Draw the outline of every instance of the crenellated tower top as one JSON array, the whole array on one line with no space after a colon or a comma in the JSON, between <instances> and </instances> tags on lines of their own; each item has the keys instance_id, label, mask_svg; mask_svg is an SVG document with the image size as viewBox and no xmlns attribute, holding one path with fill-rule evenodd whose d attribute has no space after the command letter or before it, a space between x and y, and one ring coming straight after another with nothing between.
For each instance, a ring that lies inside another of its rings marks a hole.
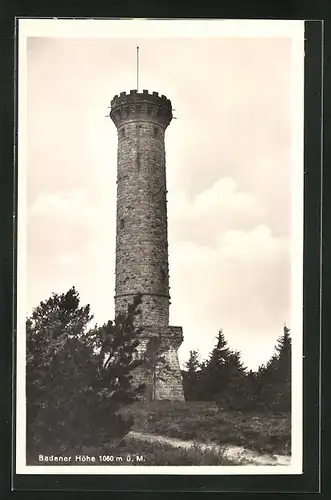
<instances>
[{"instance_id":1,"label":"crenellated tower top","mask_svg":"<svg viewBox=\"0 0 331 500\"><path fill-rule=\"evenodd\" d=\"M111 102L111 106L110 117L118 129L121 126L125 123L139 121L148 121L156 123L166 129L170 123L173 117L172 112L172 105L170 100L165 95L161 95L157 92L150 92L144 89L141 93L136 90L130 90L130 93L122 92L118 95L115 95Z\"/></svg>"}]
</instances>

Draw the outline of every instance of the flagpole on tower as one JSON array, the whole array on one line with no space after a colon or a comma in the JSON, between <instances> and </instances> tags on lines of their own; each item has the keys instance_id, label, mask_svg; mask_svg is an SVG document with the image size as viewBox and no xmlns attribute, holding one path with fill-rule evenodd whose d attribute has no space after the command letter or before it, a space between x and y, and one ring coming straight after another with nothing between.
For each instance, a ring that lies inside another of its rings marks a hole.
<instances>
[{"instance_id":1,"label":"flagpole on tower","mask_svg":"<svg viewBox=\"0 0 331 500\"><path fill-rule=\"evenodd\" d=\"M139 92L139 46L137 46L137 92Z\"/></svg>"}]
</instances>

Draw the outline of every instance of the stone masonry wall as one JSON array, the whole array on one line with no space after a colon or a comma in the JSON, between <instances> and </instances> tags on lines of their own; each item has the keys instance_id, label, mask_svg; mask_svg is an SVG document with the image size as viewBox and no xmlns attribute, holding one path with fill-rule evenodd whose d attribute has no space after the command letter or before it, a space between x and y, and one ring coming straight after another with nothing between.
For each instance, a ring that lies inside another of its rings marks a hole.
<instances>
[{"instance_id":1,"label":"stone masonry wall","mask_svg":"<svg viewBox=\"0 0 331 500\"><path fill-rule=\"evenodd\" d=\"M160 363L156 362L154 366L156 377L156 382L155 386L157 399L162 400L184 400L184 394L181 374L177 350L183 341L182 328L169 326L170 327L146 327L144 333L145 335L142 340L138 349L139 355L143 357L150 339L155 336L162 339L158 354L164 358L164 362ZM143 367L136 369L136 384L143 383L146 385L146 392L145 396L148 400L152 394L153 380L153 375L151 371L147 372Z\"/></svg>"},{"instance_id":2,"label":"stone masonry wall","mask_svg":"<svg viewBox=\"0 0 331 500\"><path fill-rule=\"evenodd\" d=\"M164 133L154 136L154 123L133 123L124 124L118 133L125 129L125 137L119 138L118 147L117 209L116 270L116 297L143 291L143 293L157 295L158 300L154 307L163 319L163 324L168 324L169 294L167 226L166 191L165 157L164 144ZM154 320L148 316L151 311L149 303L145 305L147 297L143 297L142 314L147 324L153 324ZM116 310L121 306L124 300L116 300ZM154 311L151 316L156 316Z\"/></svg>"},{"instance_id":3,"label":"stone masonry wall","mask_svg":"<svg viewBox=\"0 0 331 500\"><path fill-rule=\"evenodd\" d=\"M153 327L146 336L152 335L154 330L163 327L163 344L169 364L172 368L171 373L167 374L167 381L159 386L158 397L173 399L171 394L183 400L182 385L177 352L179 345L169 333L169 275L168 262L166 164L164 139L166 129L172 118L171 102L164 96L160 96L156 93L151 94L146 91L140 94L132 90L129 94L122 93L112 99L110 116L117 128L118 136L117 171L117 197L115 313L124 312L136 293L141 292L142 298L140 324L145 327Z\"/></svg>"}]
</instances>

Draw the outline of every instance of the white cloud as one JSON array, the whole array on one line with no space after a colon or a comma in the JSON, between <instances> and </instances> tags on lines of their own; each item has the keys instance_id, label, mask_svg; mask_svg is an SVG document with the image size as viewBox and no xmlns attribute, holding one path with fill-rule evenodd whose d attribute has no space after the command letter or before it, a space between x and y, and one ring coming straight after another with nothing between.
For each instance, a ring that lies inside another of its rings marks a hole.
<instances>
[{"instance_id":1,"label":"white cloud","mask_svg":"<svg viewBox=\"0 0 331 500\"><path fill-rule=\"evenodd\" d=\"M168 207L169 221L169 238L171 242L191 240L208 246L217 242L219 236L232 228L249 229L252 224L258 224L262 222L265 214L262 206L253 194L239 191L237 185L232 178L221 178L210 187L202 191L192 200L184 192L174 189L170 191Z\"/></svg>"},{"instance_id":2,"label":"white cloud","mask_svg":"<svg viewBox=\"0 0 331 500\"><path fill-rule=\"evenodd\" d=\"M199 349L205 357L214 345L215 337L220 328L224 328L225 334L231 346L242 351L244 362L253 367L266 361L271 353L277 337L281 334L283 323L288 319L290 285L287 279L289 262L288 245L286 241L272 236L268 228L261 226L248 231L229 231L220 239L217 247L207 247L192 243L178 243L171 248L172 299L171 314L172 321L184 327L184 343L180 351L182 358L186 358L190 349Z\"/></svg>"},{"instance_id":3,"label":"white cloud","mask_svg":"<svg viewBox=\"0 0 331 500\"><path fill-rule=\"evenodd\" d=\"M28 281L28 312L53 292L62 292L75 285L80 293L82 301L90 303L95 314L102 322L111 318L113 312L112 301L114 286L114 264L113 257L115 230L115 218L110 216L110 205L107 198L101 198L98 206L92 203L86 191L81 189L77 189L65 193L41 193L37 198L28 213L28 237L27 241Z\"/></svg>"},{"instance_id":4,"label":"white cloud","mask_svg":"<svg viewBox=\"0 0 331 500\"><path fill-rule=\"evenodd\" d=\"M268 216L256 194L241 191L232 178L221 178L194 198L190 198L179 190L174 191L169 201L170 278L172 299L171 312L172 321L184 327L184 343L180 350L182 360L186 359L190 349L199 349L204 357L213 347L218 330L223 328L231 346L241 351L245 362L254 369L270 357L277 337L281 334L284 321L289 319L290 297L289 266L289 241L284 237L274 235L268 224Z\"/></svg>"},{"instance_id":5,"label":"white cloud","mask_svg":"<svg viewBox=\"0 0 331 500\"><path fill-rule=\"evenodd\" d=\"M212 347L218 329L223 327L231 345L243 352L245 362L252 366L267 359L289 313L289 260L288 249L290 201L290 39L170 40L141 41L141 87L165 93L172 100L177 118L171 123L166 137L170 258L171 310L172 321L184 327L185 342L180 352L184 359L190 348L200 348L205 355ZM74 284L79 291L83 302L89 302L99 322L112 318L114 308L114 292L116 192L116 129L106 116L108 104L114 94L135 86L135 44L130 40L29 39L28 44L28 271L27 282L29 307L35 306L53 291L61 292Z\"/></svg>"},{"instance_id":6,"label":"white cloud","mask_svg":"<svg viewBox=\"0 0 331 500\"><path fill-rule=\"evenodd\" d=\"M97 223L99 215L98 211L88 203L87 192L79 188L68 193L41 193L37 198L28 212L28 247L34 248L34 252L40 253L45 252L49 255L60 253L66 253L75 250L81 250L83 246L89 238L95 237L99 228Z\"/></svg>"}]
</instances>

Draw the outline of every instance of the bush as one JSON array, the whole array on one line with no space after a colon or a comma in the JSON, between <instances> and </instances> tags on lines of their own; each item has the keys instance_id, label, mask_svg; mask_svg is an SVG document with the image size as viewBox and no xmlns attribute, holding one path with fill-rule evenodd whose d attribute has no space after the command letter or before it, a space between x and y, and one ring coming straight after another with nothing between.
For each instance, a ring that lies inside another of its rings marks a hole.
<instances>
[{"instance_id":1,"label":"bush","mask_svg":"<svg viewBox=\"0 0 331 500\"><path fill-rule=\"evenodd\" d=\"M166 465L170 466L201 465L235 465L235 463L224 457L222 453L217 453L210 450L204 450L198 446L194 446L189 449L179 448L175 448L169 445L154 443L137 443L127 437L120 445L113 447L106 444L96 447L86 447L78 448L62 447L61 456L72 456L71 462L57 462L57 465L78 465L97 466L104 465L119 466L132 465L137 466L142 465L149 466L153 465L162 466ZM82 462L75 461L75 456L80 454L89 457L90 460ZM40 464L36 456L32 456L29 460L30 465ZM43 455L51 455L55 450L43 450ZM43 465L54 465L54 462L44 462ZM105 461L99 459L100 456L105 458ZM91 457L95 457L95 461L91 461Z\"/></svg>"},{"instance_id":2,"label":"bush","mask_svg":"<svg viewBox=\"0 0 331 500\"><path fill-rule=\"evenodd\" d=\"M26 381L27 403L27 442L28 456L32 457L46 449L54 453L63 449L80 449L102 443L118 444L130 429L133 422L132 418L125 418L117 412L123 406L133 402L144 388L132 386L132 372L139 364L134 355L138 343L137 336L139 332L133 325L134 316L137 312L140 300L139 296L128 309L128 314L117 317L114 324L110 322L100 327L89 330L88 325L92 318L89 305L81 308L78 292L73 288L63 295L54 294L34 310L26 325L27 337L27 366Z\"/></svg>"},{"instance_id":3,"label":"bush","mask_svg":"<svg viewBox=\"0 0 331 500\"><path fill-rule=\"evenodd\" d=\"M241 411L219 410L214 402L174 402L166 403L161 401L148 404L136 403L121 410L123 416L132 416L134 420L133 430L152 434L172 437L184 440L192 440L204 443L212 442L218 444L243 446L261 452L283 454L290 454L291 440L291 419L289 413L277 414L265 411Z\"/></svg>"}]
</instances>

